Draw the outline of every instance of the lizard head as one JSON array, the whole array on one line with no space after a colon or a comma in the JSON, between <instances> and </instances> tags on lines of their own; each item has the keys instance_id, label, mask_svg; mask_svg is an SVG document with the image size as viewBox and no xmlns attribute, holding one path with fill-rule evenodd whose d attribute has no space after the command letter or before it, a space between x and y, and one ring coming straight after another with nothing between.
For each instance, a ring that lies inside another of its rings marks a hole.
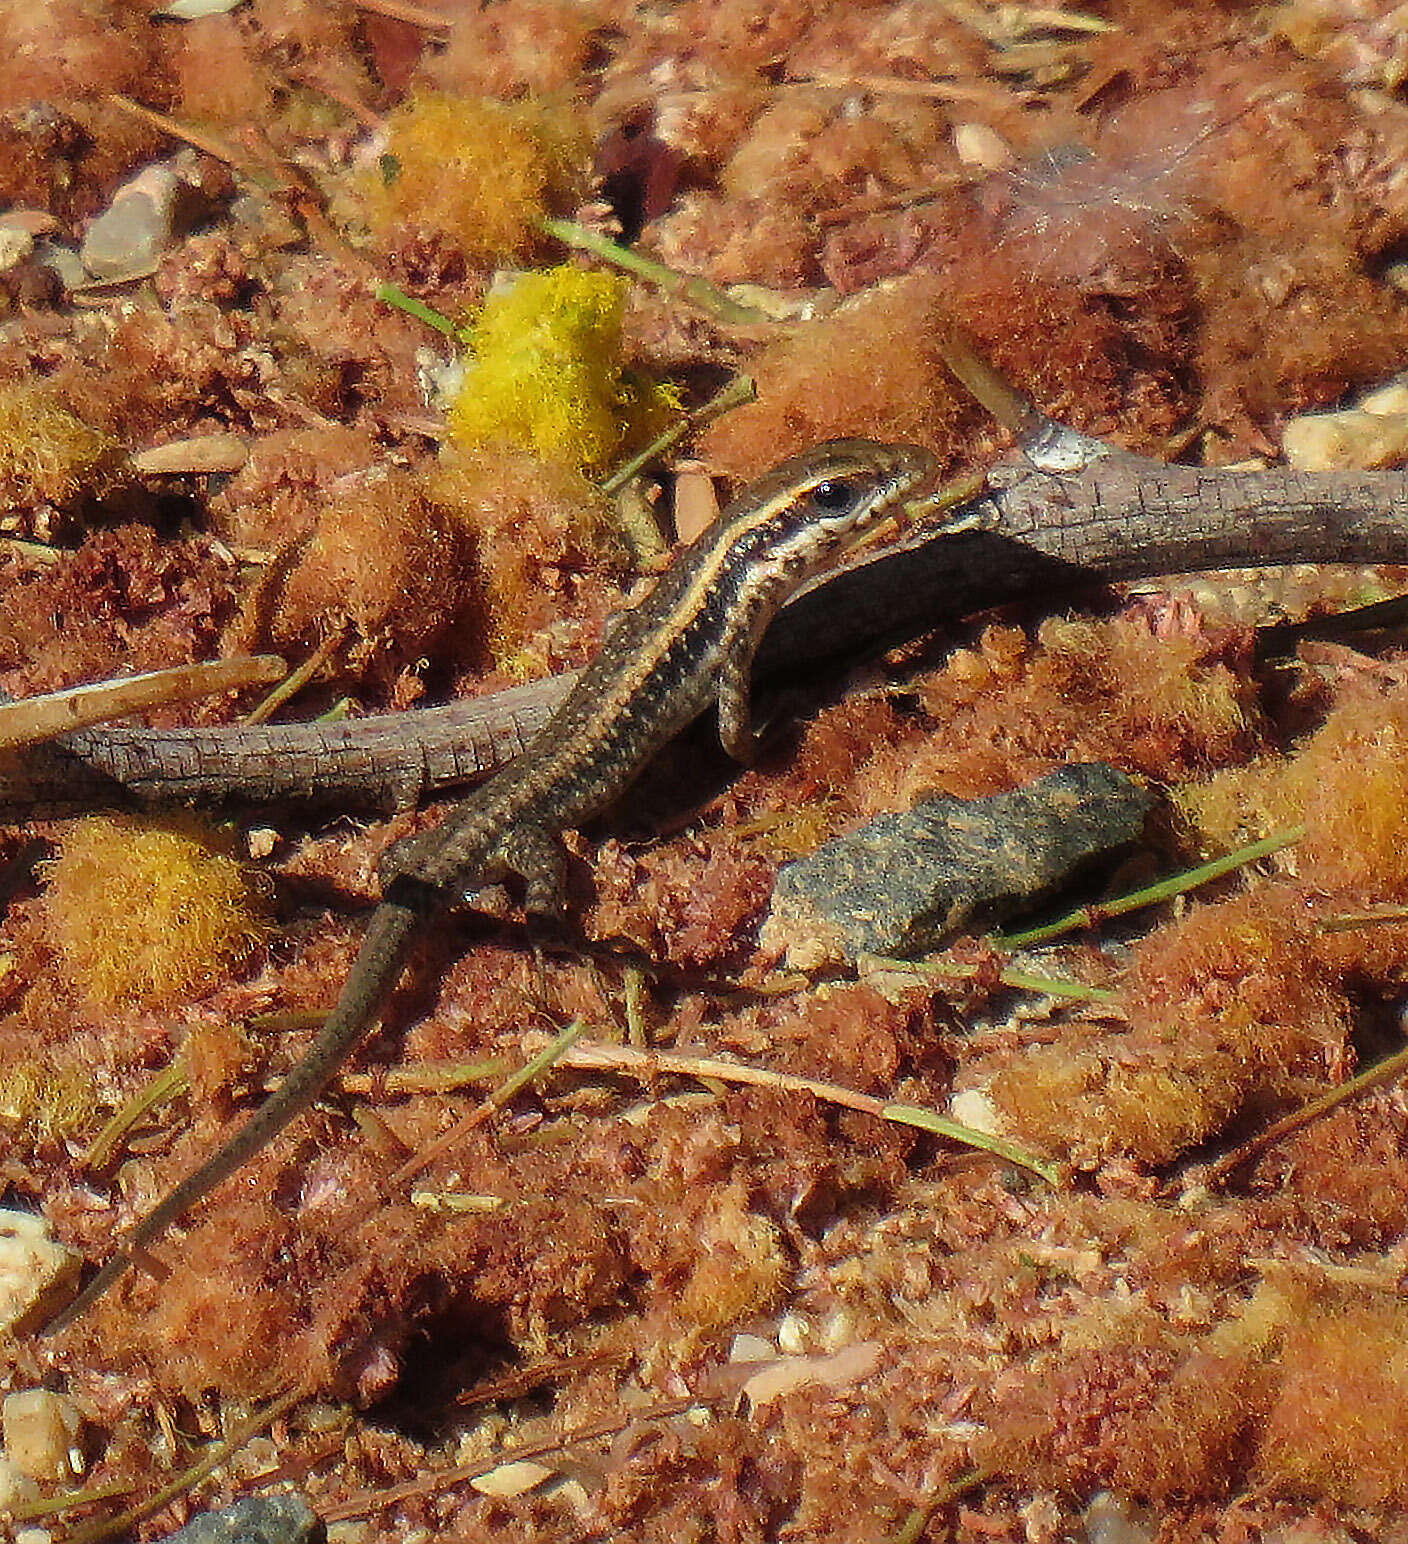
<instances>
[{"instance_id":1,"label":"lizard head","mask_svg":"<svg viewBox=\"0 0 1408 1544\"><path fill-rule=\"evenodd\" d=\"M722 512L715 530L724 529L728 549L745 557L754 582L791 589L829 566L844 552L888 518L900 516L905 499L936 471L936 459L921 447L856 439L829 441L784 462L749 487Z\"/></svg>"}]
</instances>

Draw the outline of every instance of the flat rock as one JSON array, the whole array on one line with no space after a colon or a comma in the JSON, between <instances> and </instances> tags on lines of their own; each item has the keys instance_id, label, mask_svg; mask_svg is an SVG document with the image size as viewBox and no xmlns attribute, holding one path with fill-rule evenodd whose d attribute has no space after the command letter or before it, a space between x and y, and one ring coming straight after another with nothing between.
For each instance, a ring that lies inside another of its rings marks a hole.
<instances>
[{"instance_id":1,"label":"flat rock","mask_svg":"<svg viewBox=\"0 0 1408 1544\"><path fill-rule=\"evenodd\" d=\"M883 815L780 870L762 937L764 949L783 951L791 969L813 970L867 953L906 957L933 950L945 936L978 919L990 924L1025 910L1090 863L1128 845L1139 837L1155 796L1124 773L1099 763L1069 765L1027 786L983 799L935 798L902 813Z\"/></svg>"}]
</instances>

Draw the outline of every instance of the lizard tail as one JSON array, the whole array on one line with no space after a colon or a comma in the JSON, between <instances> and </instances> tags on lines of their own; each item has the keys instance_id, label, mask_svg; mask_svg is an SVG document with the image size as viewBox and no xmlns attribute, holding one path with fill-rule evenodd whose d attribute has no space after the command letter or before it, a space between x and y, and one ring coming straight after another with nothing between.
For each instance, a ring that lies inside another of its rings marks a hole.
<instances>
[{"instance_id":1,"label":"lizard tail","mask_svg":"<svg viewBox=\"0 0 1408 1544\"><path fill-rule=\"evenodd\" d=\"M376 909L340 998L307 1054L234 1136L176 1187L128 1232L117 1250L81 1293L44 1326L44 1335L56 1333L77 1319L133 1265L139 1252L153 1242L317 1099L343 1062L375 1022L387 985L394 980L407 955L416 926L424 919L424 906L384 900Z\"/></svg>"}]
</instances>

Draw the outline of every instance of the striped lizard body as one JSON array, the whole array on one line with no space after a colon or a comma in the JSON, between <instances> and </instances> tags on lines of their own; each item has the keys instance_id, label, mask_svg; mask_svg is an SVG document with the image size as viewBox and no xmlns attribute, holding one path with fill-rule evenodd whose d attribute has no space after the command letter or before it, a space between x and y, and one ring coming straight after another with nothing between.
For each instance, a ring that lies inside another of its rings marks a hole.
<instances>
[{"instance_id":1,"label":"striped lizard body","mask_svg":"<svg viewBox=\"0 0 1408 1544\"><path fill-rule=\"evenodd\" d=\"M519 760L504 768L460 802L437 829L393 849L379 902L337 1003L308 1052L240 1129L135 1225L82 1293L47 1326L53 1332L76 1318L122 1276L134 1258L312 1103L374 1023L402 967L419 923L430 913L511 873L523 877L527 912L556 914L562 907L565 858L560 835L613 804L664 744L716 702L722 743L731 756L746 763L756 750L748 703L752 655L770 619L793 592L889 515L933 472L933 459L920 448L855 439L829 442L784 463L744 490L674 562L642 600L617 618L599 652Z\"/></svg>"}]
</instances>

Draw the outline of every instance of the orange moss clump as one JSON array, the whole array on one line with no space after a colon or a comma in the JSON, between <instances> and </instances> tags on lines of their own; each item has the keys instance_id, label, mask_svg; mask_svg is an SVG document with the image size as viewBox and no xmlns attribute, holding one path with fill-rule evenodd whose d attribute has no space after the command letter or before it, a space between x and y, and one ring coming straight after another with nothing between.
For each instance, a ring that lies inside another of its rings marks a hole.
<instances>
[{"instance_id":1,"label":"orange moss clump","mask_svg":"<svg viewBox=\"0 0 1408 1544\"><path fill-rule=\"evenodd\" d=\"M1294 1282L1281 1291L1270 1293L1279 1329L1280 1387L1258 1447L1256 1469L1259 1481L1317 1499L1326 1498L1361 1507L1408 1506L1408 1472L1402 1459L1408 1440L1408 1307L1384 1293L1324 1290L1316 1293Z\"/></svg>"},{"instance_id":2,"label":"orange moss clump","mask_svg":"<svg viewBox=\"0 0 1408 1544\"><path fill-rule=\"evenodd\" d=\"M1223 1126L1240 1105L1245 1085L1237 1067L1226 1058L1179 1066L1169 1054L1154 1059L1154 1065L1127 1065L1134 1053L1124 1036L1104 1036L1084 1045L1058 1044L1030 1048L1013 1057L991 1082L991 1098L1004 1115L1004 1131L1090 1167L1116 1154L1152 1165L1164 1165Z\"/></svg>"},{"instance_id":3,"label":"orange moss clump","mask_svg":"<svg viewBox=\"0 0 1408 1544\"><path fill-rule=\"evenodd\" d=\"M264 936L266 927L260 886L246 867L213 844L209 836L191 820L155 825L133 817L99 816L79 820L65 832L58 858L47 866L46 908L50 935L76 987L94 1009L108 1008L120 1002L144 1004L164 1002L201 985L211 985L245 962Z\"/></svg>"},{"instance_id":4,"label":"orange moss clump","mask_svg":"<svg viewBox=\"0 0 1408 1544\"><path fill-rule=\"evenodd\" d=\"M388 673L429 654L465 607L472 583L472 557L466 533L458 523L427 498L418 477L397 468L375 467L351 474L326 489L311 538L296 548L297 556L286 576L276 564L267 587L249 603L242 631L253 631L258 621L274 647L303 653L339 631L348 632L341 656L352 671Z\"/></svg>"},{"instance_id":5,"label":"orange moss clump","mask_svg":"<svg viewBox=\"0 0 1408 1544\"><path fill-rule=\"evenodd\" d=\"M1023 1483L1085 1490L1105 1486L1146 1499L1160 1500L1176 1496L1208 1498L1226 1493L1242 1478L1246 1435L1264 1408L1266 1376L1246 1354L1220 1355L1201 1349L1109 1345L1046 1357L1001 1381L984 1416L988 1427L975 1445L974 1459L981 1467L1021 1476Z\"/></svg>"},{"instance_id":6,"label":"orange moss clump","mask_svg":"<svg viewBox=\"0 0 1408 1544\"><path fill-rule=\"evenodd\" d=\"M473 537L477 551L477 574L485 615L485 643L496 662L516 675L537 674L556 661L546 629L561 616L569 581L580 593L582 569L625 567L627 554L608 503L577 469L549 463L508 446L488 446L467 454L447 457L426 481L426 496Z\"/></svg>"},{"instance_id":7,"label":"orange moss clump","mask_svg":"<svg viewBox=\"0 0 1408 1544\"><path fill-rule=\"evenodd\" d=\"M778 1229L771 1221L747 1210L735 1188L722 1195L718 1206L698 1222L696 1255L688 1279L683 1285L676 1305L683 1322L706 1333L727 1327L750 1315L760 1313L774 1304L790 1276L791 1266Z\"/></svg>"},{"instance_id":8,"label":"orange moss clump","mask_svg":"<svg viewBox=\"0 0 1408 1544\"><path fill-rule=\"evenodd\" d=\"M740 479L755 476L785 455L830 437L857 435L919 443L955 458L984 419L980 410L947 373L936 343L946 313L942 289L933 279L907 279L857 298L823 319L765 348L748 366L758 385L758 400L725 416L702 434L701 449L706 458Z\"/></svg>"},{"instance_id":9,"label":"orange moss clump","mask_svg":"<svg viewBox=\"0 0 1408 1544\"><path fill-rule=\"evenodd\" d=\"M1177 795L1182 808L1210 842L1221 847L1303 823L1308 829L1294 851L1295 868L1306 883L1332 893L1383 901L1408 899L1408 689L1388 695L1367 694L1353 698L1333 710L1319 729L1302 741L1290 758L1226 772L1203 784L1185 788Z\"/></svg>"},{"instance_id":10,"label":"orange moss clump","mask_svg":"<svg viewBox=\"0 0 1408 1544\"><path fill-rule=\"evenodd\" d=\"M1109 620L1053 618L1042 624L1033 643L1022 630L1005 625L986 628L976 648L956 651L922 688L922 703L941 731L912 757L901 797L912 800L931 790L972 797L992 793L1040 775L1065 762L1100 760L1165 781L1181 767L1195 769L1246 754L1255 697L1247 674L1225 658L1225 643L1197 633L1161 637L1149 619L1138 614Z\"/></svg>"},{"instance_id":11,"label":"orange moss clump","mask_svg":"<svg viewBox=\"0 0 1408 1544\"><path fill-rule=\"evenodd\" d=\"M438 234L476 263L494 264L527 258L539 241L537 222L547 213L568 210L585 185L586 137L583 126L566 113L530 103L507 104L428 92L418 94L390 116L381 176L368 195L373 224L385 237L398 242L408 230Z\"/></svg>"},{"instance_id":12,"label":"orange moss clump","mask_svg":"<svg viewBox=\"0 0 1408 1544\"><path fill-rule=\"evenodd\" d=\"M115 442L74 415L58 400L50 388L41 383L16 382L0 385L0 519L32 513L39 504L65 505L87 487L90 491L112 466L118 448Z\"/></svg>"},{"instance_id":13,"label":"orange moss clump","mask_svg":"<svg viewBox=\"0 0 1408 1544\"><path fill-rule=\"evenodd\" d=\"M583 0L536 0L531 4L500 5L458 13L443 49L423 53L417 74L438 90L465 95L504 99L524 93L540 97L573 89L588 61L594 34L607 19L606 7Z\"/></svg>"},{"instance_id":14,"label":"orange moss clump","mask_svg":"<svg viewBox=\"0 0 1408 1544\"><path fill-rule=\"evenodd\" d=\"M193 18L162 34L171 52L171 67L180 99L179 112L183 118L220 124L267 123L275 116L273 83L267 72L255 60L243 30L232 15L210 15Z\"/></svg>"},{"instance_id":15,"label":"orange moss clump","mask_svg":"<svg viewBox=\"0 0 1408 1544\"><path fill-rule=\"evenodd\" d=\"M1084 1044L1060 1043L1031 1047L1002 1066L991 1085L992 1097L1017 1135L1088 1164L1118 1153L1147 1164L1164 1164L1212 1134L1251 1100L1286 1103L1326 1076L1346 1055L1351 1016L1349 1003L1329 977L1295 891L1265 888L1251 895L1197 908L1176 925L1165 928L1136 945L1125 989L1125 1010L1133 1027L1128 1034L1101 1036Z\"/></svg>"}]
</instances>

